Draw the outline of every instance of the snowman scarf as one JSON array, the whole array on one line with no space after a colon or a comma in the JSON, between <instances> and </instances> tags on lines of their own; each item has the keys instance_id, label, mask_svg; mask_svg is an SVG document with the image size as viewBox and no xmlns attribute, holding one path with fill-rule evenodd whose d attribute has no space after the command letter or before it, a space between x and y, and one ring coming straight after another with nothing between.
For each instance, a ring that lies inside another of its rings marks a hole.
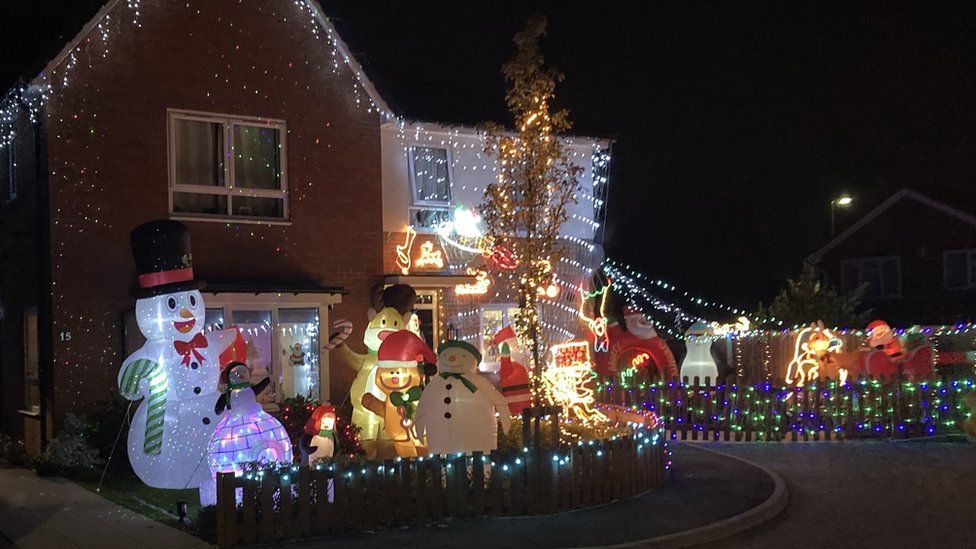
<instances>
[{"instance_id":1,"label":"snowman scarf","mask_svg":"<svg viewBox=\"0 0 976 549\"><path fill-rule=\"evenodd\" d=\"M135 400L139 395L139 386L142 379L147 379L149 387L148 406L144 440L144 453L148 455L157 455L161 453L168 388L168 380L162 368L158 363L144 359L140 359L129 364L125 367L122 378L121 389L122 396L130 400Z\"/></svg>"},{"instance_id":2,"label":"snowman scarf","mask_svg":"<svg viewBox=\"0 0 976 549\"><path fill-rule=\"evenodd\" d=\"M477 390L477 386L472 382L466 378L463 374L443 372L439 374L442 378L446 380L450 378L454 378L460 380L461 382L471 393L475 393Z\"/></svg>"}]
</instances>

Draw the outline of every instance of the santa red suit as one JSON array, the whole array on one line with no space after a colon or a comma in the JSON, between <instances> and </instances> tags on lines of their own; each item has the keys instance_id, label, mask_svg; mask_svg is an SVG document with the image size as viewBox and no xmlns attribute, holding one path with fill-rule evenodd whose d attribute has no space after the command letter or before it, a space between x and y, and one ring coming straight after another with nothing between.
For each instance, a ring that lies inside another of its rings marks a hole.
<instances>
[{"instance_id":1,"label":"santa red suit","mask_svg":"<svg viewBox=\"0 0 976 549\"><path fill-rule=\"evenodd\" d=\"M885 354L894 359L901 357L903 350L898 338L897 338L888 324L881 320L876 320L867 325L868 339L868 346L874 349L883 351Z\"/></svg>"},{"instance_id":2,"label":"santa red suit","mask_svg":"<svg viewBox=\"0 0 976 549\"><path fill-rule=\"evenodd\" d=\"M494 336L494 342L501 348L500 369L500 380L501 392L508 403L511 414L520 415L525 408L531 406L532 399L531 395L528 372L524 365L512 359L512 352L517 349L518 340L514 330L509 325Z\"/></svg>"}]
</instances>

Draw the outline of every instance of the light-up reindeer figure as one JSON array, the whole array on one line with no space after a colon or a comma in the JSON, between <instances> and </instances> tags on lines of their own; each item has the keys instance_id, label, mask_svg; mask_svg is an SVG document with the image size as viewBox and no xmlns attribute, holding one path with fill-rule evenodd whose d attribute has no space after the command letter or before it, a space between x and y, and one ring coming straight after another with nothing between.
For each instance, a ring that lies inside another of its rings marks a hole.
<instances>
[{"instance_id":1,"label":"light-up reindeer figure","mask_svg":"<svg viewBox=\"0 0 976 549\"><path fill-rule=\"evenodd\" d=\"M579 317L586 322L593 335L593 349L595 353L605 353L609 351L610 342L607 329L608 325L608 321L605 315L605 305L613 283L609 283L598 291L586 293L581 287L579 291L581 296L580 304ZM587 316L585 309L585 305L588 299L597 297L600 297L599 306L594 305L594 317Z\"/></svg>"},{"instance_id":2,"label":"light-up reindeer figure","mask_svg":"<svg viewBox=\"0 0 976 549\"><path fill-rule=\"evenodd\" d=\"M818 379L820 366L827 354L836 352L841 348L842 342L823 326L822 321L802 329L797 335L793 358L788 366L785 379L788 384L802 387L807 383ZM846 380L847 370L840 370L841 384Z\"/></svg>"}]
</instances>

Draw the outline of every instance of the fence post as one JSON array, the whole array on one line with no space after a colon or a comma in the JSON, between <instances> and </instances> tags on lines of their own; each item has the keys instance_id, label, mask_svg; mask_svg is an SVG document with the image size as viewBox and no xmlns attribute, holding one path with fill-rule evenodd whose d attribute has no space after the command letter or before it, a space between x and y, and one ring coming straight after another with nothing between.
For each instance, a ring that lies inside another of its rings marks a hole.
<instances>
[{"instance_id":1,"label":"fence post","mask_svg":"<svg viewBox=\"0 0 976 549\"><path fill-rule=\"evenodd\" d=\"M236 503L235 488L236 478L234 473L217 473L217 506L216 510L217 516L217 525L218 545L221 549L237 546Z\"/></svg>"}]
</instances>

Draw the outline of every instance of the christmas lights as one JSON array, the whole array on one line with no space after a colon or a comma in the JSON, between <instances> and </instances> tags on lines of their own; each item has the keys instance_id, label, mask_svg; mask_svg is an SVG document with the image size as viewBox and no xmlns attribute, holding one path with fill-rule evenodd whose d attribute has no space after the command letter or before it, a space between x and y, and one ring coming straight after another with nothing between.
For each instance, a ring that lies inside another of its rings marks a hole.
<instances>
[{"instance_id":1,"label":"christmas lights","mask_svg":"<svg viewBox=\"0 0 976 549\"><path fill-rule=\"evenodd\" d=\"M404 237L404 242L395 246L396 260L396 265L400 268L403 275L408 275L412 266L411 251L413 244L417 234L415 230L412 226L406 226Z\"/></svg>"},{"instance_id":2,"label":"christmas lights","mask_svg":"<svg viewBox=\"0 0 976 549\"><path fill-rule=\"evenodd\" d=\"M441 250L434 250L434 245L432 241L428 240L420 244L420 254L414 262L414 267L419 268L428 268L443 269L444 263Z\"/></svg>"},{"instance_id":3,"label":"christmas lights","mask_svg":"<svg viewBox=\"0 0 976 549\"><path fill-rule=\"evenodd\" d=\"M615 382L598 385L598 400L622 404L636 410L649 410L656 413L673 439L686 437L737 440L781 440L786 437L814 440L873 438L899 438L959 433L970 413L964 399L976 389L976 381L970 378L962 379L933 378L915 381L863 378L843 384L821 378L802 387L777 385L767 382L748 385L722 384L712 387L666 381L623 385Z\"/></svg>"},{"instance_id":4,"label":"christmas lights","mask_svg":"<svg viewBox=\"0 0 976 549\"><path fill-rule=\"evenodd\" d=\"M595 392L587 385L594 376L589 354L589 344L583 340L578 342L569 342L552 346L552 362L543 373L542 377L544 390L549 400L560 405L571 415L586 424L607 421L606 416L593 406Z\"/></svg>"},{"instance_id":5,"label":"christmas lights","mask_svg":"<svg viewBox=\"0 0 976 549\"><path fill-rule=\"evenodd\" d=\"M476 276L475 282L467 284L459 284L455 286L455 293L459 295L482 295L486 294L491 285L492 281L486 270L480 269L467 268L467 274Z\"/></svg>"}]
</instances>

